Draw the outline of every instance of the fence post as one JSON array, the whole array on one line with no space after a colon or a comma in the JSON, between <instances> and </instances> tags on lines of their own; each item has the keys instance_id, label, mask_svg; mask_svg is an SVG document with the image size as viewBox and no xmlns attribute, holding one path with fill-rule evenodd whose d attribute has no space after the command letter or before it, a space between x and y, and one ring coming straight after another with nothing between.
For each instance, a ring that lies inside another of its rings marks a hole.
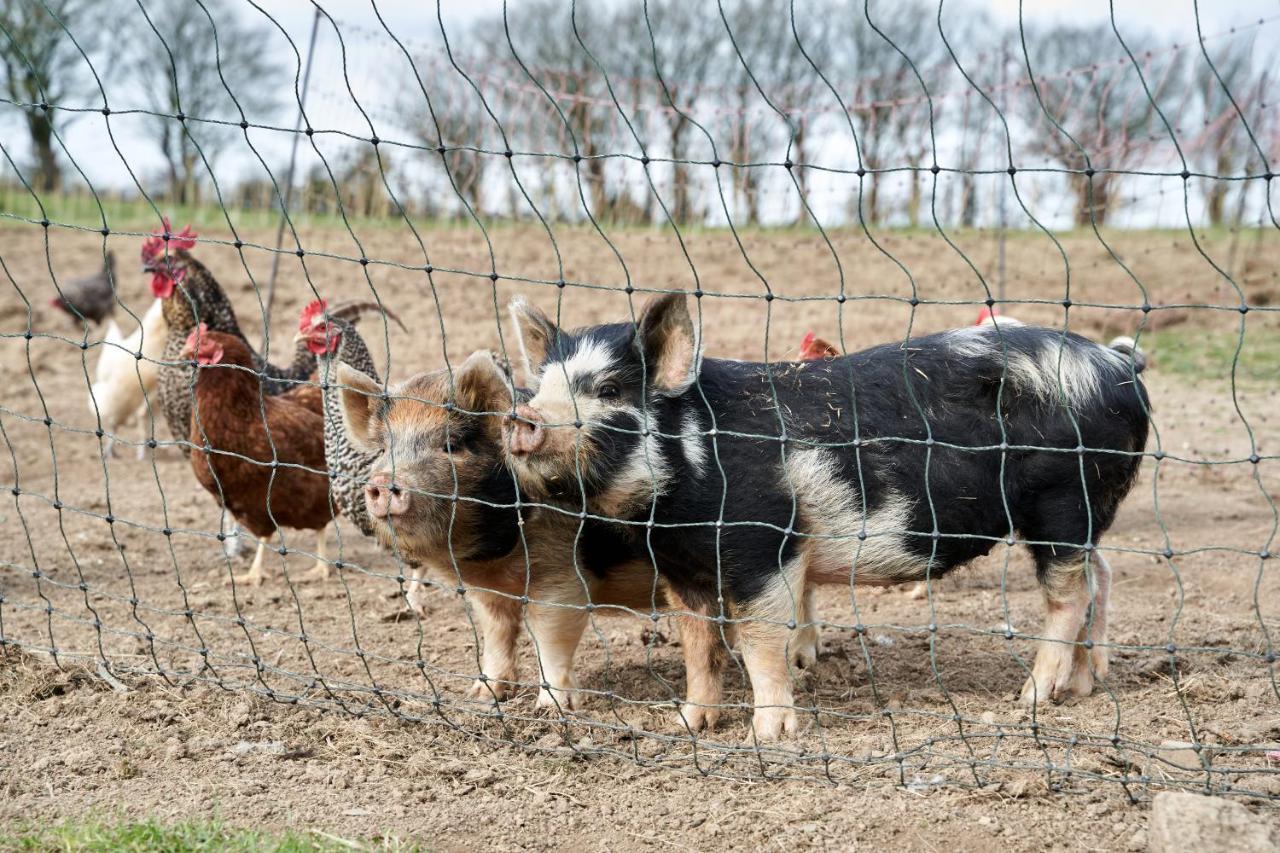
<instances>
[{"instance_id":1,"label":"fence post","mask_svg":"<svg viewBox=\"0 0 1280 853\"><path fill-rule=\"evenodd\" d=\"M1006 188L1001 184L998 200L998 255L997 296L999 301L1004 302L1006 294L1006 249L1007 229ZM1001 111L1007 123L1008 103L1008 83L1007 74L1008 62L1007 45L1002 44L1000 54L1000 89ZM1010 175L1011 182L1015 179Z\"/></svg>"},{"instance_id":2,"label":"fence post","mask_svg":"<svg viewBox=\"0 0 1280 853\"><path fill-rule=\"evenodd\" d=\"M278 227L267 290L266 317L267 329L270 325L284 230L289 207L293 197L297 152L305 102L308 88L321 14L318 6L314 13L299 99L299 109L295 124L280 220Z\"/></svg>"}]
</instances>

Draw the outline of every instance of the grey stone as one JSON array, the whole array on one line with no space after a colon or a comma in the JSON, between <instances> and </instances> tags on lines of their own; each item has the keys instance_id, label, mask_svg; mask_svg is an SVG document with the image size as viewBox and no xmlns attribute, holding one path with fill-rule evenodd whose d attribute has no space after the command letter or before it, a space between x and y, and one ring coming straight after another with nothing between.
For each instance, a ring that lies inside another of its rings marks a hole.
<instances>
[{"instance_id":1,"label":"grey stone","mask_svg":"<svg viewBox=\"0 0 1280 853\"><path fill-rule=\"evenodd\" d=\"M1154 797L1148 831L1148 850L1152 853L1181 853L1188 850L1197 853L1273 853L1280 845L1280 830L1274 821L1255 815L1241 804L1232 800L1180 792L1161 792Z\"/></svg>"}]
</instances>

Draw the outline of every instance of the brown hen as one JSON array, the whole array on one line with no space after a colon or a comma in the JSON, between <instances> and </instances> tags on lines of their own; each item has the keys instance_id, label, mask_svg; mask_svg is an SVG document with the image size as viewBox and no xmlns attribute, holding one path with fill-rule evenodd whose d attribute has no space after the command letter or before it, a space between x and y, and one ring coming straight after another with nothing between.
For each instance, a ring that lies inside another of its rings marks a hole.
<instances>
[{"instance_id":1,"label":"brown hen","mask_svg":"<svg viewBox=\"0 0 1280 853\"><path fill-rule=\"evenodd\" d=\"M273 396L262 393L260 376L254 372L253 354L244 340L234 335L212 331L202 324L190 333L181 355L198 363L189 435L193 450L190 458L196 478L214 498L260 541L249 573L233 577L236 582L259 584L266 578L263 566L267 539L280 527L318 531L317 564L307 577L323 577L328 573L324 553L324 530L333 519L324 449L324 428L320 399L313 386L304 386L291 393Z\"/></svg>"}]
</instances>

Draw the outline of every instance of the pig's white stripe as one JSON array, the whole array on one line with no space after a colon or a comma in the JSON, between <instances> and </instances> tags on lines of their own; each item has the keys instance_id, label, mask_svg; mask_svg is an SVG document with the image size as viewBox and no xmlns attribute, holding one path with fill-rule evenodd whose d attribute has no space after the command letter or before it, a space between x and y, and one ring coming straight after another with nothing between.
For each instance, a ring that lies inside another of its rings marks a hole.
<instances>
[{"instance_id":1,"label":"pig's white stripe","mask_svg":"<svg viewBox=\"0 0 1280 853\"><path fill-rule=\"evenodd\" d=\"M581 377L590 376L603 373L615 363L608 347L602 342L595 340L585 340L569 358L562 363L550 365L548 371L565 371L570 383Z\"/></svg>"},{"instance_id":2,"label":"pig's white stripe","mask_svg":"<svg viewBox=\"0 0 1280 853\"><path fill-rule=\"evenodd\" d=\"M707 459L707 452L702 428L695 413L690 411L685 413L681 423L681 447L686 461L699 477L704 476Z\"/></svg>"}]
</instances>

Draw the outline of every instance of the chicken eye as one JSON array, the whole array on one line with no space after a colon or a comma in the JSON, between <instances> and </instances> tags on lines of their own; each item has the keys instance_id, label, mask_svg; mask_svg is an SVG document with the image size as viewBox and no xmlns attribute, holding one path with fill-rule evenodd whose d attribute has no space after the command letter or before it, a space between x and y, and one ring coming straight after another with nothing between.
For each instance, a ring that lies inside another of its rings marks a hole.
<instances>
[{"instance_id":1,"label":"chicken eye","mask_svg":"<svg viewBox=\"0 0 1280 853\"><path fill-rule=\"evenodd\" d=\"M606 380L598 385L596 389L596 396L601 399L617 399L621 394L621 388L618 382L611 380Z\"/></svg>"}]
</instances>

